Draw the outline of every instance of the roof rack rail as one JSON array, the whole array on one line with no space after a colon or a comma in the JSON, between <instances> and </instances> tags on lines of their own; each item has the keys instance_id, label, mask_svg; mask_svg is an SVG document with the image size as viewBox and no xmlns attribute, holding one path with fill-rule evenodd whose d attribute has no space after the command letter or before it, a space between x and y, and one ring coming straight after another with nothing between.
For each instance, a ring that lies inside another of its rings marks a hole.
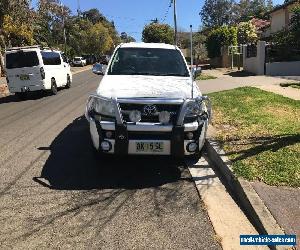
<instances>
[{"instance_id":1,"label":"roof rack rail","mask_svg":"<svg viewBox=\"0 0 300 250\"><path fill-rule=\"evenodd\" d=\"M43 46L39 45L33 45L31 46L26 46L16 47L6 48L6 51L17 50L26 49L37 48L41 48L42 50Z\"/></svg>"}]
</instances>

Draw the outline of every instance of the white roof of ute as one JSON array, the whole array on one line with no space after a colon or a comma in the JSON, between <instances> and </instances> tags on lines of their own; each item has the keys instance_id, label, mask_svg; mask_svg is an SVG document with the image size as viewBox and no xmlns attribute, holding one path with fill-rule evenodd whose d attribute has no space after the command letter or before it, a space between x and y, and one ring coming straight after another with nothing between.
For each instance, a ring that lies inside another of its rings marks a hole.
<instances>
[{"instance_id":1,"label":"white roof of ute","mask_svg":"<svg viewBox=\"0 0 300 250\"><path fill-rule=\"evenodd\" d=\"M128 43L124 43L119 46L122 48L150 48L167 49L177 49L179 48L174 45L173 45L162 43L153 43L135 42L132 42Z\"/></svg>"}]
</instances>

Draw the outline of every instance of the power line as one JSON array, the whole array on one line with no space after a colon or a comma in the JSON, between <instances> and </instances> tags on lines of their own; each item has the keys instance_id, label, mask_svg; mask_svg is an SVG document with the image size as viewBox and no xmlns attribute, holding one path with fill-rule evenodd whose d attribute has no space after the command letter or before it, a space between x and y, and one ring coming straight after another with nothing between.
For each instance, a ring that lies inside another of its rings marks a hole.
<instances>
[{"instance_id":1,"label":"power line","mask_svg":"<svg viewBox=\"0 0 300 250\"><path fill-rule=\"evenodd\" d=\"M163 18L162 19L162 23L164 23L169 13L171 6L172 8L172 2L174 1L170 0L170 2L166 12Z\"/></svg>"}]
</instances>

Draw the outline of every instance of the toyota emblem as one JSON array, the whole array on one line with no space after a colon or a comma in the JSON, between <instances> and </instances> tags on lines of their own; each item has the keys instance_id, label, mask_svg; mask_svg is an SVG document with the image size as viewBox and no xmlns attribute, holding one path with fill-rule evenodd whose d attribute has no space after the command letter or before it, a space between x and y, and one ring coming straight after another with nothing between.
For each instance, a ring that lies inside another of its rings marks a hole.
<instances>
[{"instance_id":1,"label":"toyota emblem","mask_svg":"<svg viewBox=\"0 0 300 250\"><path fill-rule=\"evenodd\" d=\"M157 109L155 105L145 105L143 111L144 115L149 116L153 115L157 113Z\"/></svg>"}]
</instances>

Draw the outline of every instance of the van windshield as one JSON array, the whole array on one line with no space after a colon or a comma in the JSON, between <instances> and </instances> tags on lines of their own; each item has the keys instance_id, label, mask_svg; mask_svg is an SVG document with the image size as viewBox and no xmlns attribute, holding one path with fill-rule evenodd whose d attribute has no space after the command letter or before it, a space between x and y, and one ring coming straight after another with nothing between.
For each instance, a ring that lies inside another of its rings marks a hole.
<instances>
[{"instance_id":1,"label":"van windshield","mask_svg":"<svg viewBox=\"0 0 300 250\"><path fill-rule=\"evenodd\" d=\"M181 54L178 50L172 49L148 48L119 48L116 52L114 56L110 67L108 73L110 75L143 75L166 76L176 76L189 77L189 72L183 58Z\"/></svg>"},{"instance_id":2,"label":"van windshield","mask_svg":"<svg viewBox=\"0 0 300 250\"><path fill-rule=\"evenodd\" d=\"M36 51L17 51L19 52L10 53L6 54L6 68L9 69L20 68L38 66L39 64L39 60Z\"/></svg>"}]
</instances>

